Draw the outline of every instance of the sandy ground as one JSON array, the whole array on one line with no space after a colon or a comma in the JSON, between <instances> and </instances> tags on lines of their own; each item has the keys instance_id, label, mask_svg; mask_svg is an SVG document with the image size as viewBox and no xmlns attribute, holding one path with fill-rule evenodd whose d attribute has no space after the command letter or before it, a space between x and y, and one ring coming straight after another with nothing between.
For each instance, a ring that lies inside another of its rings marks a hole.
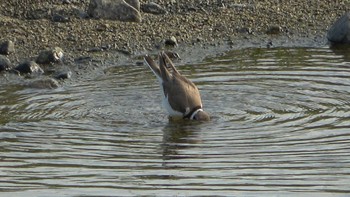
<instances>
[{"instance_id":1,"label":"sandy ground","mask_svg":"<svg viewBox=\"0 0 350 197\"><path fill-rule=\"evenodd\" d=\"M183 51L185 48L198 49L198 55L207 48L211 47L211 51L220 51L249 45L255 47L278 46L285 40L292 40L297 44L299 39L301 44L323 42L327 41L325 37L327 30L334 21L350 9L350 2L346 0L288 0L284 1L276 0L186 0L153 0L167 10L167 14L157 15L141 12L142 18L142 23L134 23L106 20L83 18L90 0L73 0L69 1L49 0L18 0L16 1L3 1L0 6L0 30L1 40L11 40L15 42L16 52L7 57L15 64L28 59L33 59L45 48L61 47L65 52L67 62L73 63L78 58L94 56L98 56L104 59L120 59L124 56L133 57L147 53L155 53L161 50ZM178 46L166 48L163 42L173 36L177 39ZM60 14L68 18L68 22L53 22L52 15L56 13ZM141 5L149 1L142 0Z\"/></svg>"}]
</instances>

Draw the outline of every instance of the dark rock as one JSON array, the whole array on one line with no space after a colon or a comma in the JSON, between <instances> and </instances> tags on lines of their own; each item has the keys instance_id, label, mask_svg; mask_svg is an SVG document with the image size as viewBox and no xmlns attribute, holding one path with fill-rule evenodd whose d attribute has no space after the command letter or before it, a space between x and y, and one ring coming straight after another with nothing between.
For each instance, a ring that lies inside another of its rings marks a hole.
<instances>
[{"instance_id":1,"label":"dark rock","mask_svg":"<svg viewBox=\"0 0 350 197\"><path fill-rule=\"evenodd\" d=\"M173 36L171 37L170 38L165 40L165 45L172 46L176 46L177 45L177 41L175 37Z\"/></svg>"},{"instance_id":2,"label":"dark rock","mask_svg":"<svg viewBox=\"0 0 350 197\"><path fill-rule=\"evenodd\" d=\"M72 13L76 16L75 17L84 19L89 17L89 15L83 10L76 7L73 7L72 9Z\"/></svg>"},{"instance_id":3,"label":"dark rock","mask_svg":"<svg viewBox=\"0 0 350 197\"><path fill-rule=\"evenodd\" d=\"M52 15L52 21L55 22L69 22L70 19L67 17L56 13Z\"/></svg>"},{"instance_id":4,"label":"dark rock","mask_svg":"<svg viewBox=\"0 0 350 197\"><path fill-rule=\"evenodd\" d=\"M6 41L0 44L0 54L8 55L14 52L15 51L14 44L12 41L8 40L9 41Z\"/></svg>"},{"instance_id":5,"label":"dark rock","mask_svg":"<svg viewBox=\"0 0 350 197\"><path fill-rule=\"evenodd\" d=\"M146 13L157 14L155 15L165 14L168 12L162 7L160 5L153 2L151 2L149 3L144 4L141 6L141 10Z\"/></svg>"},{"instance_id":6,"label":"dark rock","mask_svg":"<svg viewBox=\"0 0 350 197\"><path fill-rule=\"evenodd\" d=\"M269 27L266 32L268 34L278 34L282 32L282 27L275 25L273 25Z\"/></svg>"},{"instance_id":7,"label":"dark rock","mask_svg":"<svg viewBox=\"0 0 350 197\"><path fill-rule=\"evenodd\" d=\"M27 84L27 86L31 88L46 89L46 88L51 89L58 88L59 86L59 82L56 80L52 78L43 78L45 79L40 79L32 81Z\"/></svg>"},{"instance_id":8,"label":"dark rock","mask_svg":"<svg viewBox=\"0 0 350 197\"><path fill-rule=\"evenodd\" d=\"M57 47L54 48L49 50L45 50L41 52L40 53L38 57L36 58L36 62L40 64L48 64L58 62L62 60L63 56L63 50L61 48Z\"/></svg>"},{"instance_id":9,"label":"dark rock","mask_svg":"<svg viewBox=\"0 0 350 197\"><path fill-rule=\"evenodd\" d=\"M336 21L335 22L331 27L328 32L327 38L330 42L335 43L337 43L350 44L350 12L347 12Z\"/></svg>"},{"instance_id":10,"label":"dark rock","mask_svg":"<svg viewBox=\"0 0 350 197\"><path fill-rule=\"evenodd\" d=\"M70 79L72 75L72 72L69 70L61 70L63 71L59 71L55 73L54 78L60 80L66 79Z\"/></svg>"},{"instance_id":11,"label":"dark rock","mask_svg":"<svg viewBox=\"0 0 350 197\"><path fill-rule=\"evenodd\" d=\"M12 68L12 64L8 58L2 55L0 55L0 72L3 71L7 71L11 69Z\"/></svg>"},{"instance_id":12,"label":"dark rock","mask_svg":"<svg viewBox=\"0 0 350 197\"><path fill-rule=\"evenodd\" d=\"M139 4L138 0L129 0L128 3L123 0L91 0L88 8L87 13L94 18L100 18L107 19L124 21L131 22L141 22L141 16L139 11L138 8L132 7L134 6L132 5L137 6L137 4ZM134 5L128 4L130 3Z\"/></svg>"},{"instance_id":13,"label":"dark rock","mask_svg":"<svg viewBox=\"0 0 350 197\"><path fill-rule=\"evenodd\" d=\"M28 61L24 62L20 64L16 67L13 69L15 70L22 74L27 74L36 73L41 74L45 72L43 70L36 62L32 61Z\"/></svg>"}]
</instances>

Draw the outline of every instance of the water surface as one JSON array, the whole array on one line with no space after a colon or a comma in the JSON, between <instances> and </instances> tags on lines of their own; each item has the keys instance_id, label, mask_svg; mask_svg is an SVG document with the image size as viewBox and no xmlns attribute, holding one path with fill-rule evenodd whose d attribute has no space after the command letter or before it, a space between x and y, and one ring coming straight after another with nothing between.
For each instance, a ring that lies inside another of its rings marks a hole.
<instances>
[{"instance_id":1,"label":"water surface","mask_svg":"<svg viewBox=\"0 0 350 197\"><path fill-rule=\"evenodd\" d=\"M247 196L296 195L333 195L346 196L350 191L350 57L347 49L332 49L325 48L314 48L241 49L226 53L219 57L207 58L204 62L188 65L178 65L180 72L194 81L200 89L205 109L213 116L212 121L207 123L184 122L170 123L160 103L160 92L155 78L145 66L118 66L107 69L103 74L53 90L24 88L19 85L0 86L0 196L114 196L137 195L175 196L194 195L242 195Z\"/></svg>"}]
</instances>

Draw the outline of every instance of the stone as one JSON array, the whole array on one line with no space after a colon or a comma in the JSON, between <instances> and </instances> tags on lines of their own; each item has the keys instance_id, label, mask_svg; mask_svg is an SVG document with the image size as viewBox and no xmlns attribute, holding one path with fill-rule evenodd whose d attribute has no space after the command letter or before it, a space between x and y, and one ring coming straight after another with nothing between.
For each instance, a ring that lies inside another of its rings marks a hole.
<instances>
[{"instance_id":1,"label":"stone","mask_svg":"<svg viewBox=\"0 0 350 197\"><path fill-rule=\"evenodd\" d=\"M69 18L60 14L58 14L56 13L52 15L52 21L55 22L68 22L71 20Z\"/></svg>"},{"instance_id":2,"label":"stone","mask_svg":"<svg viewBox=\"0 0 350 197\"><path fill-rule=\"evenodd\" d=\"M327 39L332 43L337 44L335 43L346 44L350 44L350 12L347 12L337 20L335 22L330 28L327 35Z\"/></svg>"},{"instance_id":3,"label":"stone","mask_svg":"<svg viewBox=\"0 0 350 197\"><path fill-rule=\"evenodd\" d=\"M0 55L0 72L5 71L7 71L11 69L12 68L12 64L8 58L2 55Z\"/></svg>"},{"instance_id":4,"label":"stone","mask_svg":"<svg viewBox=\"0 0 350 197\"><path fill-rule=\"evenodd\" d=\"M36 73L41 74L45 72L43 70L36 62L32 61L26 61L20 64L16 67L13 69L15 70L22 74L27 74Z\"/></svg>"},{"instance_id":5,"label":"stone","mask_svg":"<svg viewBox=\"0 0 350 197\"><path fill-rule=\"evenodd\" d=\"M87 12L91 17L98 19L103 19L118 20L128 22L140 22L142 21L140 12L139 11L139 1L137 0L130 0L126 2L127 1L121 0L90 0L90 3Z\"/></svg>"},{"instance_id":6,"label":"stone","mask_svg":"<svg viewBox=\"0 0 350 197\"><path fill-rule=\"evenodd\" d=\"M44 89L48 88L49 89L54 89L59 87L60 86L58 81L52 78L42 78L44 79L39 79L32 81L27 84L27 86L31 88Z\"/></svg>"},{"instance_id":7,"label":"stone","mask_svg":"<svg viewBox=\"0 0 350 197\"><path fill-rule=\"evenodd\" d=\"M37 58L36 59L36 63L41 64L48 64L57 62L62 61L64 54L63 50L59 47L55 47L55 48L47 50L41 51Z\"/></svg>"},{"instance_id":8,"label":"stone","mask_svg":"<svg viewBox=\"0 0 350 197\"><path fill-rule=\"evenodd\" d=\"M54 78L60 80L66 79L70 79L72 75L72 72L69 70L59 70L61 71L57 71L54 75Z\"/></svg>"},{"instance_id":9,"label":"stone","mask_svg":"<svg viewBox=\"0 0 350 197\"><path fill-rule=\"evenodd\" d=\"M169 37L171 38L165 40L165 45L170 46L177 46L177 39L173 36Z\"/></svg>"},{"instance_id":10,"label":"stone","mask_svg":"<svg viewBox=\"0 0 350 197\"><path fill-rule=\"evenodd\" d=\"M277 25L273 25L269 27L268 28L266 32L268 34L278 34L282 32L282 27L281 27Z\"/></svg>"},{"instance_id":11,"label":"stone","mask_svg":"<svg viewBox=\"0 0 350 197\"><path fill-rule=\"evenodd\" d=\"M0 54L7 55L8 55L14 52L15 51L14 44L12 41L8 40L0 44Z\"/></svg>"},{"instance_id":12,"label":"stone","mask_svg":"<svg viewBox=\"0 0 350 197\"><path fill-rule=\"evenodd\" d=\"M141 10L146 13L156 14L157 15L166 14L167 12L164 8L160 6L160 5L153 2L151 2L149 3L144 4L141 6Z\"/></svg>"}]
</instances>

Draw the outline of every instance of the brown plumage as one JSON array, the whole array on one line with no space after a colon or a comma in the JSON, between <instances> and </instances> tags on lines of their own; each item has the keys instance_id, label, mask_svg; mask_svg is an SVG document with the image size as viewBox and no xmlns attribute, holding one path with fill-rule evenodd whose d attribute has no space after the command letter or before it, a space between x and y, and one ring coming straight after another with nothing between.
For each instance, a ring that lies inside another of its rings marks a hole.
<instances>
[{"instance_id":1,"label":"brown plumage","mask_svg":"<svg viewBox=\"0 0 350 197\"><path fill-rule=\"evenodd\" d=\"M159 67L147 54L144 59L147 66L148 65L156 76L159 82L162 89L163 97L163 104L166 109L171 117L179 117L191 119L202 120L210 120L209 115L203 111L201 99L199 91L195 84L179 73L166 53L163 52L159 54Z\"/></svg>"}]
</instances>

